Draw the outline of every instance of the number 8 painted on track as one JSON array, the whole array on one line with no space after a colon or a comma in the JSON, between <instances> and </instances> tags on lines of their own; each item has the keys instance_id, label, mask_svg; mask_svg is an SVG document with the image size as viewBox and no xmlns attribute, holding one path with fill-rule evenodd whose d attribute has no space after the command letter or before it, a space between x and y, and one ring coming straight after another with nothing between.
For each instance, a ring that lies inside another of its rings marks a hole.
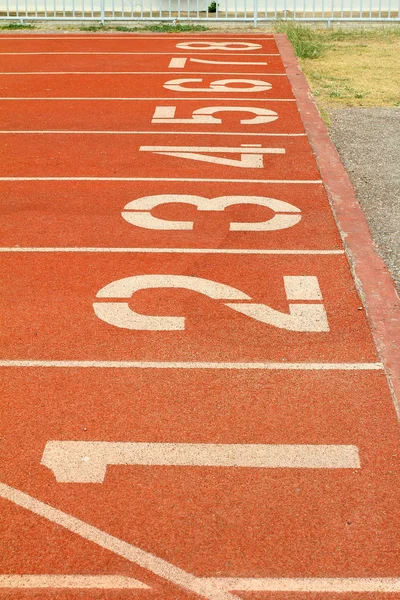
<instances>
[{"instance_id":1,"label":"number 8 painted on track","mask_svg":"<svg viewBox=\"0 0 400 600\"><path fill-rule=\"evenodd\" d=\"M262 47L261 44L250 43L246 42L207 42L196 41L192 42L178 43L176 46L177 48L189 50L214 50L233 51L245 51L259 49Z\"/></svg>"},{"instance_id":2,"label":"number 8 painted on track","mask_svg":"<svg viewBox=\"0 0 400 600\"><path fill-rule=\"evenodd\" d=\"M251 297L231 286L203 278L181 275L154 274L133 276L114 281L101 289L97 294L97 298L110 299L124 299L131 298L135 292L146 289L179 288L194 291L216 300L234 300L240 302L224 302L224 305L257 321L283 329L300 332L328 332L329 328L324 304L306 303L289 304L289 313L280 312L264 304L251 302ZM95 315L110 325L129 330L154 331L181 331L185 329L185 317L143 315L132 310L128 302L93 302ZM317 278L313 276L283 276L287 300L323 300Z\"/></svg>"}]
</instances>

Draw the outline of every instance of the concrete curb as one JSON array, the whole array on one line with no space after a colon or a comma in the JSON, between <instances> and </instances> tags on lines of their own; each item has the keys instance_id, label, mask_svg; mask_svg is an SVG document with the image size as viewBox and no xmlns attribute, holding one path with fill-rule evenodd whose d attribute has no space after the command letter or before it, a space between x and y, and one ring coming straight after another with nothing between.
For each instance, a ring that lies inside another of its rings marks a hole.
<instances>
[{"instance_id":1,"label":"concrete curb","mask_svg":"<svg viewBox=\"0 0 400 600\"><path fill-rule=\"evenodd\" d=\"M292 86L302 120L314 152L321 175L342 239L359 294L364 305L377 349L385 367L397 414L400 419L400 301L390 274L385 264L375 250L373 240L364 214L356 198L354 189L337 152L335 147L329 137L328 131L318 111L307 82L288 39L285 34L277 34L276 41L290 82Z\"/></svg>"}]
</instances>

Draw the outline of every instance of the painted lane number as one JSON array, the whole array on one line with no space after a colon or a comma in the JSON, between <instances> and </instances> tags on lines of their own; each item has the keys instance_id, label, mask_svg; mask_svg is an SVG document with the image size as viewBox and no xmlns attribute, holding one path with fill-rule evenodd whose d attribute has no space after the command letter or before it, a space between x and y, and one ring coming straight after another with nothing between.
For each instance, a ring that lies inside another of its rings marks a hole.
<instances>
[{"instance_id":1,"label":"painted lane number","mask_svg":"<svg viewBox=\"0 0 400 600\"><path fill-rule=\"evenodd\" d=\"M182 275L137 275L117 280L103 287L97 294L97 298L118 300L114 302L93 302L94 313L102 320L111 325L124 329L148 331L185 331L185 317L157 316L144 315L136 312L130 307L128 302L119 301L130 298L138 291L147 289L178 288L194 291L216 300L225 300L224 305L259 322L282 329L301 332L328 332L329 328L325 309L322 303L298 302L302 300L316 300L321 301L322 297L317 278L313 276L283 276L286 297L290 301L297 301L297 303L289 303L289 313L280 312L265 304L252 302L251 297L234 287L207 279Z\"/></svg>"}]
</instances>

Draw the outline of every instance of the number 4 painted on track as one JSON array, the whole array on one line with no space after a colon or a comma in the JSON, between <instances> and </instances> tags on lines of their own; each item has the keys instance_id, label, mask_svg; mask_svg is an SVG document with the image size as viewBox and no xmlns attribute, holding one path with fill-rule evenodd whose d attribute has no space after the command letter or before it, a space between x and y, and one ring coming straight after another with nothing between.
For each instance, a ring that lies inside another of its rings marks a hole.
<instances>
[{"instance_id":1,"label":"number 4 painted on track","mask_svg":"<svg viewBox=\"0 0 400 600\"><path fill-rule=\"evenodd\" d=\"M120 300L131 298L135 292L146 289L179 288L194 291L216 300L224 300L226 306L259 322L290 331L307 332L328 332L329 328L325 309L322 303L304 303L299 300L322 300L322 296L316 276L283 276L286 298L297 303L289 303L289 313L280 312L265 304L251 302L251 297L234 287L203 278L180 275L161 275L155 274L133 276L114 281L101 289L97 294L97 298L119 300L116 302L97 302L93 304L95 314L102 320L111 325L124 329L148 331L183 331L185 327L185 317L180 317L143 315L132 310L127 302L121 302Z\"/></svg>"},{"instance_id":2,"label":"number 4 painted on track","mask_svg":"<svg viewBox=\"0 0 400 600\"><path fill-rule=\"evenodd\" d=\"M241 147L203 147L195 146L191 147L179 146L140 146L139 151L146 152L186 159L243 168L264 168L264 154L285 154L285 148L264 148L259 144L241 144ZM233 159L215 156L209 156L209 154L240 154L240 159Z\"/></svg>"}]
</instances>

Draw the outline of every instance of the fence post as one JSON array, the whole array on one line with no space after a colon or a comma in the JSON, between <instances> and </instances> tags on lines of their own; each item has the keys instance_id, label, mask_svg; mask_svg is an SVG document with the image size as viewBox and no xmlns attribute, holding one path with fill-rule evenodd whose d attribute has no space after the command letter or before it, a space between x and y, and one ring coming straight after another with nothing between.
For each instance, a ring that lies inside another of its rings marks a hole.
<instances>
[{"instance_id":1,"label":"fence post","mask_svg":"<svg viewBox=\"0 0 400 600\"><path fill-rule=\"evenodd\" d=\"M253 25L255 29L257 27L258 15L258 0L253 0Z\"/></svg>"},{"instance_id":2,"label":"fence post","mask_svg":"<svg viewBox=\"0 0 400 600\"><path fill-rule=\"evenodd\" d=\"M101 22L103 26L105 22L105 0L100 0L101 14Z\"/></svg>"}]
</instances>

